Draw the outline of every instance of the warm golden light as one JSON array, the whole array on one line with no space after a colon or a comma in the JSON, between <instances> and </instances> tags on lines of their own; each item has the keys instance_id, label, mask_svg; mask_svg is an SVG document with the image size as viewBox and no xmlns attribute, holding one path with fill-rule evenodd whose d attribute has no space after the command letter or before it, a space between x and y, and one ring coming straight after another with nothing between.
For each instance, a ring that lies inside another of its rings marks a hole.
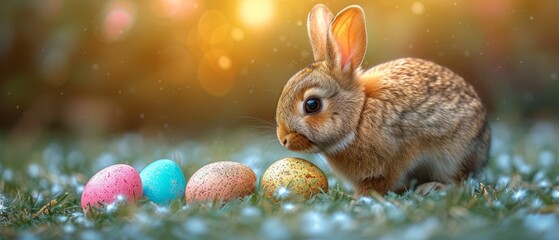
<instances>
[{"instance_id":1,"label":"warm golden light","mask_svg":"<svg viewBox=\"0 0 559 240\"><path fill-rule=\"evenodd\" d=\"M223 55L225 56L220 56L218 59L218 65L221 69L226 70L230 68L232 63L232 61L230 57Z\"/></svg>"},{"instance_id":2,"label":"warm golden light","mask_svg":"<svg viewBox=\"0 0 559 240\"><path fill-rule=\"evenodd\" d=\"M153 10L158 16L163 17L170 17L176 14L178 11L182 3L182 0L157 0L152 2L152 6Z\"/></svg>"},{"instance_id":3,"label":"warm golden light","mask_svg":"<svg viewBox=\"0 0 559 240\"><path fill-rule=\"evenodd\" d=\"M421 2L414 2L412 5L411 9L413 14L416 15L422 15L424 13L425 9L425 5Z\"/></svg>"},{"instance_id":4,"label":"warm golden light","mask_svg":"<svg viewBox=\"0 0 559 240\"><path fill-rule=\"evenodd\" d=\"M237 28L234 28L231 33L231 36L233 40L238 41L242 41L244 38L244 33L241 29Z\"/></svg>"},{"instance_id":5,"label":"warm golden light","mask_svg":"<svg viewBox=\"0 0 559 240\"><path fill-rule=\"evenodd\" d=\"M151 0L151 8L154 14L159 17L164 18L171 18L177 20L183 19L191 16L191 13L195 11L198 7L198 0Z\"/></svg>"},{"instance_id":6,"label":"warm golden light","mask_svg":"<svg viewBox=\"0 0 559 240\"><path fill-rule=\"evenodd\" d=\"M159 55L158 64L159 68L158 75L161 79L167 82L184 83L189 84L189 79L187 76L192 72L196 70L195 66L193 66L195 61L187 49L179 45L173 45L175 46L170 46L162 50Z\"/></svg>"},{"instance_id":7,"label":"warm golden light","mask_svg":"<svg viewBox=\"0 0 559 240\"><path fill-rule=\"evenodd\" d=\"M247 25L253 27L262 27L272 19L274 12L274 4L273 0L242 0L239 6L239 11L241 19Z\"/></svg>"},{"instance_id":8,"label":"warm golden light","mask_svg":"<svg viewBox=\"0 0 559 240\"><path fill-rule=\"evenodd\" d=\"M204 55L204 56L199 63L198 68L198 79L203 89L211 95L219 97L227 95L233 87L235 82L235 72L232 61L223 50L212 50Z\"/></svg>"}]
</instances>

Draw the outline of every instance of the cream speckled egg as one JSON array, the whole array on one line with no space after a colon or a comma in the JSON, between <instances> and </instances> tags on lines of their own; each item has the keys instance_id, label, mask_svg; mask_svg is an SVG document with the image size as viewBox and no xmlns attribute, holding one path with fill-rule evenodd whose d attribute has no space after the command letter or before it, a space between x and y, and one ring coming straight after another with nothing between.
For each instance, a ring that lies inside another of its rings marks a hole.
<instances>
[{"instance_id":1,"label":"cream speckled egg","mask_svg":"<svg viewBox=\"0 0 559 240\"><path fill-rule=\"evenodd\" d=\"M240 163L228 161L222 161L209 164L204 166L195 172L188 181L185 192L185 198L187 202L211 201L218 200L226 201L237 198L241 198L254 192L256 183L256 174L247 166Z\"/></svg>"},{"instance_id":2,"label":"cream speckled egg","mask_svg":"<svg viewBox=\"0 0 559 240\"><path fill-rule=\"evenodd\" d=\"M261 188L265 196L270 197L274 196L281 198L287 196L278 196L283 194L282 192L288 191L287 195L295 194L308 199L322 191L327 193L328 189L328 181L321 169L312 163L306 160L298 158L286 158L278 161L269 166L262 176L261 183Z\"/></svg>"}]
</instances>

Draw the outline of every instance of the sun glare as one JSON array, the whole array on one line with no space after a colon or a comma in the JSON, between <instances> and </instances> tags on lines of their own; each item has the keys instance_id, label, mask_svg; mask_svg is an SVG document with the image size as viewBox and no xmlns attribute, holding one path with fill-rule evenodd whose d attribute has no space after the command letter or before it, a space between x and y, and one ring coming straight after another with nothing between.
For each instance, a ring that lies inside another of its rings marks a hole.
<instances>
[{"instance_id":1,"label":"sun glare","mask_svg":"<svg viewBox=\"0 0 559 240\"><path fill-rule=\"evenodd\" d=\"M273 0L241 0L239 7L239 11L241 19L247 26L254 27L261 27L265 25L272 19L274 12L274 4Z\"/></svg>"}]
</instances>

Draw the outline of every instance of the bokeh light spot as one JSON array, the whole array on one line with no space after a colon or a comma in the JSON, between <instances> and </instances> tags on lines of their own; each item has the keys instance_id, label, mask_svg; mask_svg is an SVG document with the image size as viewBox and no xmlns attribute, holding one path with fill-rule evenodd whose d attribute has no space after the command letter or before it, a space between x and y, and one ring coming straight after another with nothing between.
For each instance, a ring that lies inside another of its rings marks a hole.
<instances>
[{"instance_id":1,"label":"bokeh light spot","mask_svg":"<svg viewBox=\"0 0 559 240\"><path fill-rule=\"evenodd\" d=\"M226 70L230 68L232 63L231 59L227 56L223 55L225 56L220 56L218 59L218 66L222 69Z\"/></svg>"},{"instance_id":2,"label":"bokeh light spot","mask_svg":"<svg viewBox=\"0 0 559 240\"><path fill-rule=\"evenodd\" d=\"M123 39L131 28L134 22L134 16L132 12L132 5L128 2L117 2L110 5L108 9L104 18L103 33L106 40L111 41L115 41Z\"/></svg>"},{"instance_id":3,"label":"bokeh light spot","mask_svg":"<svg viewBox=\"0 0 559 240\"><path fill-rule=\"evenodd\" d=\"M235 71L233 67L232 62L223 50L212 50L204 55L199 64L198 71L198 79L203 89L210 94L219 97L224 96L230 92L234 85L235 75Z\"/></svg>"},{"instance_id":4,"label":"bokeh light spot","mask_svg":"<svg viewBox=\"0 0 559 240\"><path fill-rule=\"evenodd\" d=\"M274 4L273 0L241 0L239 7L239 11L241 19L246 25L253 27L261 27L268 23L272 19L274 12Z\"/></svg>"},{"instance_id":5,"label":"bokeh light spot","mask_svg":"<svg viewBox=\"0 0 559 240\"><path fill-rule=\"evenodd\" d=\"M214 46L227 40L229 36L230 30L231 32L229 25L225 24L214 29L211 36L210 43Z\"/></svg>"},{"instance_id":6,"label":"bokeh light spot","mask_svg":"<svg viewBox=\"0 0 559 240\"><path fill-rule=\"evenodd\" d=\"M422 15L424 13L425 9L424 3L417 1L413 3L411 9L413 14L416 15Z\"/></svg>"},{"instance_id":7,"label":"bokeh light spot","mask_svg":"<svg viewBox=\"0 0 559 240\"><path fill-rule=\"evenodd\" d=\"M232 47L231 28L226 17L220 12L216 10L209 10L202 15L197 26L198 28L197 30L196 43L195 43L202 52L202 53L206 53L212 50L217 49L228 50Z\"/></svg>"},{"instance_id":8,"label":"bokeh light spot","mask_svg":"<svg viewBox=\"0 0 559 240\"><path fill-rule=\"evenodd\" d=\"M227 19L220 11L214 10L211 10L207 11L200 17L198 25L198 32L200 36L204 37L210 35L211 35L212 31L213 31L219 27L228 23Z\"/></svg>"}]
</instances>

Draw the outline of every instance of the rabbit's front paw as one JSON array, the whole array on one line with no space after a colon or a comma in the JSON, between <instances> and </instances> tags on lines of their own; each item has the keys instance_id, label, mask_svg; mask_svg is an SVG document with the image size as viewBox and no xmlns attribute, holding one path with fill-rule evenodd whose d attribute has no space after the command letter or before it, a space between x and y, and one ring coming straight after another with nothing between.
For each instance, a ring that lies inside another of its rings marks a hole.
<instances>
[{"instance_id":1,"label":"rabbit's front paw","mask_svg":"<svg viewBox=\"0 0 559 240\"><path fill-rule=\"evenodd\" d=\"M444 189L447 188L447 185L437 182L428 182L418 186L415 190L415 193L422 196L426 196L428 194L432 191L439 191Z\"/></svg>"}]
</instances>

